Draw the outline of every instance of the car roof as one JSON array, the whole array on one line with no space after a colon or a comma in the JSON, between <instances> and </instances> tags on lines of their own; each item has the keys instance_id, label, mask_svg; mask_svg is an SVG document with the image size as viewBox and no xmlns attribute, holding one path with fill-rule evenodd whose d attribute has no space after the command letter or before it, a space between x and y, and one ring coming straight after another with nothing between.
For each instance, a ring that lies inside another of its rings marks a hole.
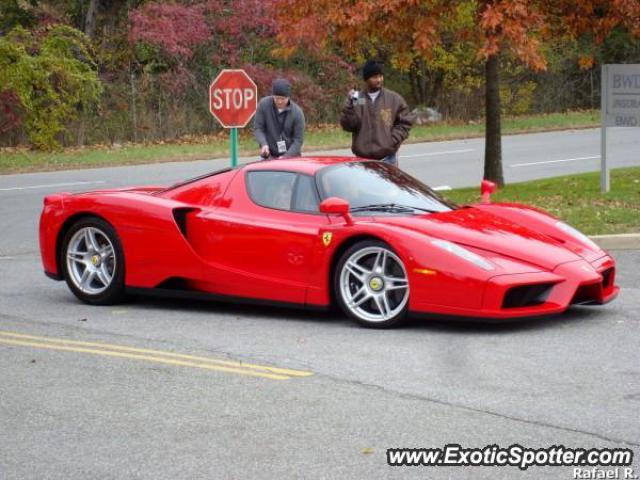
<instances>
[{"instance_id":1,"label":"car roof","mask_svg":"<svg viewBox=\"0 0 640 480\"><path fill-rule=\"evenodd\" d=\"M335 156L312 156L308 157L298 157L264 161L259 161L248 164L243 167L248 171L273 170L292 171L313 175L319 170L328 166L341 163L354 162L362 162L367 160L357 157Z\"/></svg>"},{"instance_id":2,"label":"car roof","mask_svg":"<svg viewBox=\"0 0 640 480\"><path fill-rule=\"evenodd\" d=\"M263 161L256 161L251 163L238 165L237 169L248 171L286 171L300 173L309 175L313 175L323 168L328 166L347 163L364 162L369 160L357 157L337 156L315 156L311 157L295 157L283 159ZM233 170L233 168L228 167L221 170L211 172L176 183L166 188L160 190L158 193L173 191L180 188L195 185L202 181L208 181L220 174Z\"/></svg>"}]
</instances>

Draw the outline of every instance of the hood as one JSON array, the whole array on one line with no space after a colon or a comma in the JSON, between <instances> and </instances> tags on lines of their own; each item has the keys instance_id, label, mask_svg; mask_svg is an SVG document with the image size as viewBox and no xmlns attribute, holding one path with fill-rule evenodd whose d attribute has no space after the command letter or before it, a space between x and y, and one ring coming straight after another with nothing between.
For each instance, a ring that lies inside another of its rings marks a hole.
<instances>
[{"instance_id":1,"label":"hood","mask_svg":"<svg viewBox=\"0 0 640 480\"><path fill-rule=\"evenodd\" d=\"M581 257L567 249L563 244L552 238L488 212L473 208L465 208L457 210L411 217L377 217L375 221L405 228L437 238L495 253L520 260L552 271L559 264L582 259Z\"/></svg>"}]
</instances>

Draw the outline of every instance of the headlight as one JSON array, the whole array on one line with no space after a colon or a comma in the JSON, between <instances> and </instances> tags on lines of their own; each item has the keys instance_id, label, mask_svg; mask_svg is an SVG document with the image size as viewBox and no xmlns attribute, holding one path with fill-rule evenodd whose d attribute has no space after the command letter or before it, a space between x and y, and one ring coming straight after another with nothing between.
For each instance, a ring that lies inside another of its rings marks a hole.
<instances>
[{"instance_id":1,"label":"headlight","mask_svg":"<svg viewBox=\"0 0 640 480\"><path fill-rule=\"evenodd\" d=\"M433 240L431 243L436 246L470 262L486 271L490 271L496 269L493 265L482 257L454 243L443 240Z\"/></svg>"},{"instance_id":2,"label":"headlight","mask_svg":"<svg viewBox=\"0 0 640 480\"><path fill-rule=\"evenodd\" d=\"M566 233L586 244L592 248L596 250L600 250L600 247L585 235L576 229L565 223L559 220L555 225L561 230Z\"/></svg>"}]
</instances>

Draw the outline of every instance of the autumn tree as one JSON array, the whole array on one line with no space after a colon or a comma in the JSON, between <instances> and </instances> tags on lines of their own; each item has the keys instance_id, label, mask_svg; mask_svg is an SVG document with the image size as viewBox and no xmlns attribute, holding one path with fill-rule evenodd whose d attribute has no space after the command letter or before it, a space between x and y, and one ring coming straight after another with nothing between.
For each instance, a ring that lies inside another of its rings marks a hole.
<instances>
[{"instance_id":1,"label":"autumn tree","mask_svg":"<svg viewBox=\"0 0 640 480\"><path fill-rule=\"evenodd\" d=\"M477 60L484 62L485 78L486 137L484 177L501 185L505 182L502 170L500 107L500 58L508 53L533 70L545 70L546 62L542 47L544 41L559 35L588 36L592 42L601 42L614 28L621 27L636 33L639 28L638 13L640 2L636 0L460 0L455 1L433 0L420 1L408 0L380 0L376 1L322 0L311 2L304 0L279 0L279 20L288 27L280 31L279 40L291 49L298 45L305 45L309 48L337 48L345 50L358 60L370 55L385 57L397 69L407 71L418 62L432 62L435 52L452 44L465 43L473 46ZM474 11L474 22L459 22L460 12Z\"/></svg>"},{"instance_id":2,"label":"autumn tree","mask_svg":"<svg viewBox=\"0 0 640 480\"><path fill-rule=\"evenodd\" d=\"M487 134L485 156L485 177L503 183L501 164L499 80L499 53L507 44L525 62L539 69L544 65L538 51L539 42L534 37L542 21L525 0L484 0L450 1L432 0L420 2L409 0L381 0L377 2L363 1L324 0L316 2L306 2L302 0L280 0L280 20L292 27L281 31L280 40L291 47L299 43L327 48L333 45L348 50L356 59L369 55L386 56L392 65L400 70L408 71L417 62L431 62L435 53L445 47L448 38L454 43L472 44L477 56L485 61ZM463 12L474 12L470 22L460 21Z\"/></svg>"},{"instance_id":3,"label":"autumn tree","mask_svg":"<svg viewBox=\"0 0 640 480\"><path fill-rule=\"evenodd\" d=\"M494 181L501 187L504 183L504 178L502 166L500 88L500 53L509 47L522 62L534 69L541 70L546 68L546 62L540 51L541 42L540 38L544 18L529 0L481 0L478 5L480 49L479 56L485 60L485 105L486 111L485 120L486 124L484 178Z\"/></svg>"},{"instance_id":4,"label":"autumn tree","mask_svg":"<svg viewBox=\"0 0 640 480\"><path fill-rule=\"evenodd\" d=\"M600 45L617 28L625 29L635 36L640 36L640 1L635 0L479 0L479 23L482 42L479 54L486 59L486 131L484 176L503 186L504 180L501 157L499 76L499 55L506 49L511 49L524 64L536 70L546 70L547 62L541 46L543 42L567 36L574 39L579 38L594 45ZM585 55L579 61L582 68L590 68L593 64L593 56Z\"/></svg>"}]
</instances>

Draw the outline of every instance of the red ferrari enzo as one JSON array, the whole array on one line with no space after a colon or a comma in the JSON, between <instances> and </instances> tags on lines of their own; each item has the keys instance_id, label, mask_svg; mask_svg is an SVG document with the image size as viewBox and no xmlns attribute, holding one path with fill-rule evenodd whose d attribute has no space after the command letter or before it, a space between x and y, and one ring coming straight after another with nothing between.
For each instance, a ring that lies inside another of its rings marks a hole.
<instances>
[{"instance_id":1,"label":"red ferrari enzo","mask_svg":"<svg viewBox=\"0 0 640 480\"><path fill-rule=\"evenodd\" d=\"M186 294L220 299L327 307L335 302L349 316L366 327L389 327L399 325L409 312L497 319L534 316L561 313L573 304L603 304L617 297L614 259L584 235L545 212L519 204L493 203L459 206L445 199L424 184L395 167L381 162L349 158L311 158L257 162L208 174L168 187L137 187L76 194L62 193L46 196L40 222L40 244L44 270L49 277L65 281L78 299L91 304L110 304L122 300L127 293Z\"/></svg>"}]
</instances>

